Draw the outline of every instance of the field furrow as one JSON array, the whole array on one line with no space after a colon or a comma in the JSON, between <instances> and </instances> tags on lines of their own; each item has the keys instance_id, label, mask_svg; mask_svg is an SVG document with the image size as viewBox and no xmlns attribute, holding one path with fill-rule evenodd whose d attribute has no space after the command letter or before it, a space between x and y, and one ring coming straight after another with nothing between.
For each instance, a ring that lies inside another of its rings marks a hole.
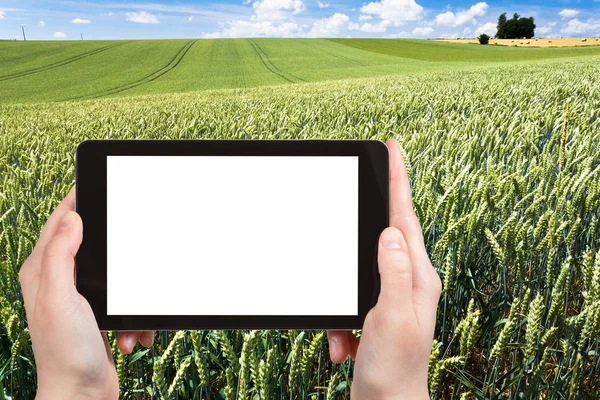
<instances>
[{"instance_id":1,"label":"field furrow","mask_svg":"<svg viewBox=\"0 0 600 400\"><path fill-rule=\"evenodd\" d=\"M262 62L265 67L274 74L278 76L291 83L295 83L296 82L285 75L280 71L271 63L269 59L255 42L254 40L248 39L249 42Z\"/></svg>"},{"instance_id":2,"label":"field furrow","mask_svg":"<svg viewBox=\"0 0 600 400\"><path fill-rule=\"evenodd\" d=\"M0 76L0 81L15 79L23 77L52 69L61 67L94 55L108 50L118 46L122 45L122 43L117 43L97 49L72 57L45 66L32 69L16 73Z\"/></svg>"},{"instance_id":3,"label":"field furrow","mask_svg":"<svg viewBox=\"0 0 600 400\"><path fill-rule=\"evenodd\" d=\"M112 95L140 86L153 81L159 78L177 67L183 58L194 44L197 40L191 40L185 44L173 58L162 68L148 75L133 82L120 86L112 88L99 92L84 96L70 98L67 100L76 100L84 97L87 98L94 98Z\"/></svg>"}]
</instances>

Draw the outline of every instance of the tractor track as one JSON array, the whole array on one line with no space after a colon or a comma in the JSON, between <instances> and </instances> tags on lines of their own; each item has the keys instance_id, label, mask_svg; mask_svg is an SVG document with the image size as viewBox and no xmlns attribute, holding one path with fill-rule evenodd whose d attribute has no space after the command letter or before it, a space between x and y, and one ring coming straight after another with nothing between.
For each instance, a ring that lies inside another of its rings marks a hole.
<instances>
[{"instance_id":1,"label":"tractor track","mask_svg":"<svg viewBox=\"0 0 600 400\"><path fill-rule=\"evenodd\" d=\"M189 50L197 41L197 39L187 42L167 64L161 68L135 81L88 95L85 95L69 98L62 101L69 101L83 99L91 99L119 93L151 82L155 80L169 72L179 65L179 64Z\"/></svg>"},{"instance_id":2,"label":"tractor track","mask_svg":"<svg viewBox=\"0 0 600 400\"><path fill-rule=\"evenodd\" d=\"M106 46L96 49L74 56L68 58L45 66L32 69L2 76L0 76L0 81L5 81L19 78L38 73L61 67L105 51L109 50L113 48L125 44L123 43L119 43L115 44Z\"/></svg>"},{"instance_id":3,"label":"tractor track","mask_svg":"<svg viewBox=\"0 0 600 400\"><path fill-rule=\"evenodd\" d=\"M248 39L252 46L255 51L261 60L263 64L269 71L291 83L297 83L297 81L293 81L285 75L288 75L300 81L305 82L302 78L296 76L290 73L287 73L280 70L273 64L267 55L261 47L252 39Z\"/></svg>"}]
</instances>

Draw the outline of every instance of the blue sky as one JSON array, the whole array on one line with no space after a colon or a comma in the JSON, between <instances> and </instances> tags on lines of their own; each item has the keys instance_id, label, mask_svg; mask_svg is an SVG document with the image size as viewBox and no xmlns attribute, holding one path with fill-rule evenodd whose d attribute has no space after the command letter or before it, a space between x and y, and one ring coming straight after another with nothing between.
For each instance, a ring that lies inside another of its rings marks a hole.
<instances>
[{"instance_id":1,"label":"blue sky","mask_svg":"<svg viewBox=\"0 0 600 400\"><path fill-rule=\"evenodd\" d=\"M383 0L373 1L301 0L237 0L221 2L197 1L119 2L107 0L74 1L70 0L40 1L22 0L18 2L0 0L0 39L21 39L21 25L25 26L27 38L31 40L79 40L81 34L87 39L117 39L227 37L416 37L473 37L483 32L493 35L498 15L504 12L536 17L536 35L543 37L583 37L600 36L600 0L572 1L563 0L493 1Z\"/></svg>"}]
</instances>

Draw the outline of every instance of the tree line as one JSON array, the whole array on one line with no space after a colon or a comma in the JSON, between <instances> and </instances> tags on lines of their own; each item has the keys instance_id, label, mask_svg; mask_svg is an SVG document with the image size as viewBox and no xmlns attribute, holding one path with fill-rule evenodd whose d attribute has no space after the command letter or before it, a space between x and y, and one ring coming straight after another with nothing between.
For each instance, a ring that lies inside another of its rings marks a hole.
<instances>
[{"instance_id":1,"label":"tree line","mask_svg":"<svg viewBox=\"0 0 600 400\"><path fill-rule=\"evenodd\" d=\"M498 17L497 31L495 37L501 39L531 38L534 36L536 27L533 17L521 17L515 12L512 19L508 19L505 12Z\"/></svg>"}]
</instances>

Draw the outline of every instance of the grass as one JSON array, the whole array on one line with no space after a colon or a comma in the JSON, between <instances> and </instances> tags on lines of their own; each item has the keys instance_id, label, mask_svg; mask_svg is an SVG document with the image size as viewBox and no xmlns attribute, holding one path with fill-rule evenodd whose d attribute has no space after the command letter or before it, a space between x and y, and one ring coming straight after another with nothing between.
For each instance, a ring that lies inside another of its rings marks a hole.
<instances>
[{"instance_id":1,"label":"grass","mask_svg":"<svg viewBox=\"0 0 600 400\"><path fill-rule=\"evenodd\" d=\"M168 74L107 98L72 102L0 105L0 382L6 394L15 398L33 398L36 385L35 367L16 274L32 248L48 215L73 184L73 153L78 142L93 138L280 139L303 138L378 139L397 138L403 147L413 187L414 202L432 261L444 282L429 373L430 394L436 399L600 398L600 72L599 56L529 62L509 63L450 69L451 63L439 62L446 70L344 80L291 84L272 70L290 79L318 79L318 71L327 71L325 59L313 70L303 70L283 41L267 41L238 41L197 42ZM258 399L323 399L348 398L353 362L334 365L329 361L327 343L320 331L201 332L161 332L152 350L137 348L131 356L118 355L111 336L123 398L149 398L151 393L163 398ZM153 65L131 74L133 81L168 67L188 41L157 41L169 55L143 53ZM209 72L233 89L167 94L166 77L182 83L195 64L199 72L189 80L199 90ZM249 58L245 63L194 64L193 60L211 52ZM330 54L352 58L363 50L333 53L340 43L307 40L296 43L302 47L331 45ZM360 62L374 62L395 57L373 52ZM241 88L240 82L260 86L262 76L276 86ZM109 51L128 51L127 43L92 57L106 57ZM212 282L221 286L225 296L232 296L226 282ZM98 83L80 87L80 92L98 90ZM122 97L137 91L144 95Z\"/></svg>"},{"instance_id":2,"label":"grass","mask_svg":"<svg viewBox=\"0 0 600 400\"><path fill-rule=\"evenodd\" d=\"M466 46L460 44L421 40L361 39L231 39L224 40L205 39L201 40L27 42L0 41L0 60L2 67L0 74L0 104L78 100L83 99L144 94L172 93L227 88L240 88L352 78L413 74L439 70L491 65L498 63L596 55L600 55L600 48L531 49Z\"/></svg>"}]
</instances>

